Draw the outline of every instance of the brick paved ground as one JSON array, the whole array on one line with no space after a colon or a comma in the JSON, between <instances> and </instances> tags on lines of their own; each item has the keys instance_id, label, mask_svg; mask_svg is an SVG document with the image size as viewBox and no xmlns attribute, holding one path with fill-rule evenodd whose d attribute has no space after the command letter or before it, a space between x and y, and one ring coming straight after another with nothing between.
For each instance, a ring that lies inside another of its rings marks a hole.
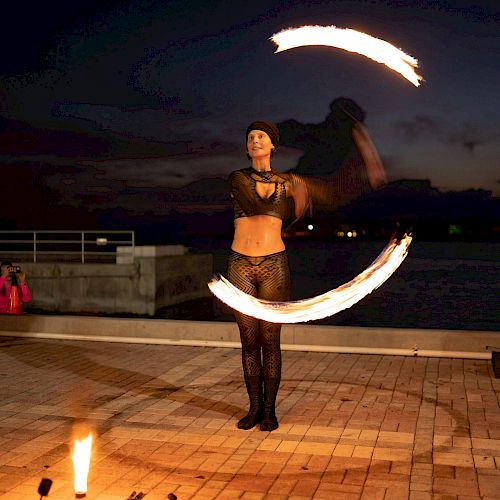
<instances>
[{"instance_id":1,"label":"brick paved ground","mask_svg":"<svg viewBox=\"0 0 500 500\"><path fill-rule=\"evenodd\" d=\"M285 352L283 378L277 406L281 427L273 433L237 430L235 421L245 413L246 397L240 365L240 351L233 349L0 338L0 499L37 499L36 490L42 476L54 480L49 499L73 499L70 448L72 436L91 428L96 437L89 479L88 499L125 500L133 490L147 493L145 500L165 500L171 491L180 499L261 499L432 499L500 498L500 379L493 378L489 361L400 357L394 356Z\"/></svg>"}]
</instances>

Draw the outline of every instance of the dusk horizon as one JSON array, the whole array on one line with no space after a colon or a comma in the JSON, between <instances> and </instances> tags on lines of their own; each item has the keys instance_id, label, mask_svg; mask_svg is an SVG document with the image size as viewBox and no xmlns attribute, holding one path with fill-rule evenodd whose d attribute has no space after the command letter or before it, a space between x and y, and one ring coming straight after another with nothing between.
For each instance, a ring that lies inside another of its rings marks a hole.
<instances>
[{"instance_id":1,"label":"dusk horizon","mask_svg":"<svg viewBox=\"0 0 500 500\"><path fill-rule=\"evenodd\" d=\"M11 20L3 33L0 75L0 164L5 175L15 185L17 173L28 161L34 166L32 178L21 172L21 190L34 183L33 189L52 192L57 202L86 209L120 206L127 210L148 202L150 191L187 186L198 179L227 176L231 171L246 167L244 130L255 119L269 119L281 125L293 121L314 130L328 119L331 103L340 98L352 99L365 113L364 123L385 166L389 181L404 179L427 179L440 191L486 190L499 197L500 122L494 108L500 69L494 61L499 15L495 2L430 2L334 1L252 2L227 10L225 2L176 1L128 0L124 2L56 2L47 7L35 6L22 15L18 5L9 4L4 18ZM360 30L394 44L418 59L423 80L418 88L390 69L360 55L328 47L302 47L277 54L269 37L285 28L306 24L332 25ZM305 152L303 146L293 138L279 148L272 165L278 172L296 168ZM132 192L135 199L126 200L126 192Z\"/></svg>"}]
</instances>

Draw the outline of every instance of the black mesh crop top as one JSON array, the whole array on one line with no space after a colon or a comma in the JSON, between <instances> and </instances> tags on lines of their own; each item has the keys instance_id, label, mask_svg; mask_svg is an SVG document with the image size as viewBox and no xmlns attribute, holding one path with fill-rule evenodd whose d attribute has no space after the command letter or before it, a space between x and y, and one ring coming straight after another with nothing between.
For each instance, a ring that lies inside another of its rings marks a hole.
<instances>
[{"instance_id":1,"label":"black mesh crop top","mask_svg":"<svg viewBox=\"0 0 500 500\"><path fill-rule=\"evenodd\" d=\"M251 167L232 172L229 178L230 192L234 209L234 218L247 217L257 215L267 215L283 219L287 216L287 204L285 184L285 177L280 174L273 171L267 172L263 176L257 172ZM275 186L274 192L267 198L260 197L256 190L256 182L273 183Z\"/></svg>"}]
</instances>

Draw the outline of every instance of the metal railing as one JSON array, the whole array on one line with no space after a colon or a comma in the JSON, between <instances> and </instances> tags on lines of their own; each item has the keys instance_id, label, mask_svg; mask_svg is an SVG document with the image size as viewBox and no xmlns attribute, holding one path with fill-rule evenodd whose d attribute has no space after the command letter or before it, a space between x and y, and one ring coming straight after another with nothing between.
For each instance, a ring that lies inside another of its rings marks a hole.
<instances>
[{"instance_id":1,"label":"metal railing","mask_svg":"<svg viewBox=\"0 0 500 500\"><path fill-rule=\"evenodd\" d=\"M130 247L129 252L134 253L135 241L135 231L103 230L57 230L53 231L47 230L36 230L26 231L18 230L8 231L2 230L0 234L0 257L12 259L21 256L34 262L45 260L77 261L83 263L108 261L116 258L118 246Z\"/></svg>"}]
</instances>

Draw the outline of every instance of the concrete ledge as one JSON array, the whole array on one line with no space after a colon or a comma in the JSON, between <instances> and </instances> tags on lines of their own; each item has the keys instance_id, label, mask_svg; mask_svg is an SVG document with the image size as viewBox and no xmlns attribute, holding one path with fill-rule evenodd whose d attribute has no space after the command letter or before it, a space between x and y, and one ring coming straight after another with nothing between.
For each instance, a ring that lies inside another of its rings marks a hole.
<instances>
[{"instance_id":1,"label":"concrete ledge","mask_svg":"<svg viewBox=\"0 0 500 500\"><path fill-rule=\"evenodd\" d=\"M129 264L134 262L134 258L152 258L168 256L172 256L185 255L189 250L183 245L173 245L151 246L145 246L137 246L133 247L127 246L117 246L116 250L117 254L116 261L117 264Z\"/></svg>"},{"instance_id":2,"label":"concrete ledge","mask_svg":"<svg viewBox=\"0 0 500 500\"><path fill-rule=\"evenodd\" d=\"M110 318L106 317L40 315L24 314L20 316L0 315L0 336L9 336L118 342L232 347L240 347L238 328L235 323L147 319ZM282 347L286 350L363 353L419 356L429 356L490 359L492 354L486 350L486 345L500 345L500 332L485 331L400 329L296 324L298 325L282 325Z\"/></svg>"},{"instance_id":3,"label":"concrete ledge","mask_svg":"<svg viewBox=\"0 0 500 500\"><path fill-rule=\"evenodd\" d=\"M34 310L70 314L134 314L152 317L160 310L195 300L202 300L212 296L207 286L213 272L213 256L209 254L190 254L183 245L157 247L153 246L135 247L135 253L130 263L86 263L48 262L40 263L26 262L21 265L27 274L32 297L32 301L24 307L26 311ZM132 247L126 247L130 253Z\"/></svg>"}]
</instances>

